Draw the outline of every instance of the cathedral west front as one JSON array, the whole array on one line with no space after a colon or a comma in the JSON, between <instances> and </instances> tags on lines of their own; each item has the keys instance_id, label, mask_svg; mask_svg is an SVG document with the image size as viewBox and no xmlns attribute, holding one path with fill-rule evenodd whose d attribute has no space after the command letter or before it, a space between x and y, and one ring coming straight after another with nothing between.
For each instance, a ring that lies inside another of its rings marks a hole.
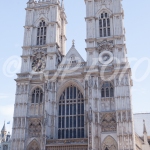
<instances>
[{"instance_id":1,"label":"cathedral west front","mask_svg":"<svg viewBox=\"0 0 150 150\"><path fill-rule=\"evenodd\" d=\"M124 12L122 7L121 0L85 0L86 14L85 20L86 22L86 53L87 57L86 62L82 57L77 50L75 46L75 41L72 42L72 46L66 55L66 27L67 21L63 1L55 0L29 0L26 9L26 19L24 29L24 40L21 57L22 61L21 72L17 74L16 85L16 93L13 129L11 141L11 149L14 150L136 150L135 145L135 134L133 126L132 101L131 96L132 79L131 78L131 70L126 55L127 53L125 41L125 30L123 24Z\"/></svg>"}]
</instances>

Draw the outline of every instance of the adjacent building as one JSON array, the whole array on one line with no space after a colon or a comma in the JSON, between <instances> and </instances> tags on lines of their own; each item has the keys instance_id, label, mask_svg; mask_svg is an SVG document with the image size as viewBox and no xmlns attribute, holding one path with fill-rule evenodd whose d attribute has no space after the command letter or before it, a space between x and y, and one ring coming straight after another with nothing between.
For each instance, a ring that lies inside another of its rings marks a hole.
<instances>
[{"instance_id":1,"label":"adjacent building","mask_svg":"<svg viewBox=\"0 0 150 150\"><path fill-rule=\"evenodd\" d=\"M138 150L150 150L150 127L149 129L150 121L150 113L136 113L138 114L134 114L134 120L135 132L136 148Z\"/></svg>"},{"instance_id":2,"label":"adjacent building","mask_svg":"<svg viewBox=\"0 0 150 150\"><path fill-rule=\"evenodd\" d=\"M8 133L6 129L5 122L4 125L1 131L0 138L0 150L10 150L11 146L11 138L10 140L11 136L9 131Z\"/></svg>"}]
</instances>

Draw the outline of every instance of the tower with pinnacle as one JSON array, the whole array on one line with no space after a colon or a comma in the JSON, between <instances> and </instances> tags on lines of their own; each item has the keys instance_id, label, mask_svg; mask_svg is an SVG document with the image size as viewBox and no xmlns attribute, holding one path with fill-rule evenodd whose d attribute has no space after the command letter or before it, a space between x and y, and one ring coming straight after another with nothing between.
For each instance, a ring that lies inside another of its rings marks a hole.
<instances>
[{"instance_id":1,"label":"tower with pinnacle","mask_svg":"<svg viewBox=\"0 0 150 150\"><path fill-rule=\"evenodd\" d=\"M66 31L65 27L67 22L63 1L55 0L31 0L27 3L26 14L25 31L24 35L23 52L21 57L22 61L21 71L16 80L16 93L12 141L11 149L14 150L87 150L135 150L135 135L133 126L132 101L131 86L132 88L131 70L126 56L125 31L123 25L124 12L122 7L121 0L85 0L86 10L86 46L87 60L85 61L76 49L74 40L70 49L66 55L65 51Z\"/></svg>"}]
</instances>

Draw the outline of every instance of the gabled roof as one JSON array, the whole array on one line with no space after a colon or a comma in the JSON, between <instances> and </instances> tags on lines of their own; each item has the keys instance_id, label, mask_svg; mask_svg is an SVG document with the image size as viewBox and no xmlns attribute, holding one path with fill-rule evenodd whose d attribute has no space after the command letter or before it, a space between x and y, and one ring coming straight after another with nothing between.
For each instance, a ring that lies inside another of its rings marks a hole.
<instances>
[{"instance_id":1,"label":"gabled roof","mask_svg":"<svg viewBox=\"0 0 150 150\"><path fill-rule=\"evenodd\" d=\"M74 56L75 58L78 62L78 63L82 63L85 62L81 55L79 53L76 49L74 43L71 48L63 59L61 63L62 64L69 64L71 59L71 56Z\"/></svg>"}]
</instances>

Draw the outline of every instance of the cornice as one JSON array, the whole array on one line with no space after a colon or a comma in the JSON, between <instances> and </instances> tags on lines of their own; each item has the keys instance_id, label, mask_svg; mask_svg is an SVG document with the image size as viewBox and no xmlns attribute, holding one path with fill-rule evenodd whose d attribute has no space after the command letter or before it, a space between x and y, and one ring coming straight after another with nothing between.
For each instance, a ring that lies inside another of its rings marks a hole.
<instances>
[{"instance_id":1,"label":"cornice","mask_svg":"<svg viewBox=\"0 0 150 150\"><path fill-rule=\"evenodd\" d=\"M51 43L43 45L39 45L27 46L23 46L22 49L24 50L29 49L33 49L44 48L53 47L57 45L59 47L57 42L53 42L55 43Z\"/></svg>"}]
</instances>

